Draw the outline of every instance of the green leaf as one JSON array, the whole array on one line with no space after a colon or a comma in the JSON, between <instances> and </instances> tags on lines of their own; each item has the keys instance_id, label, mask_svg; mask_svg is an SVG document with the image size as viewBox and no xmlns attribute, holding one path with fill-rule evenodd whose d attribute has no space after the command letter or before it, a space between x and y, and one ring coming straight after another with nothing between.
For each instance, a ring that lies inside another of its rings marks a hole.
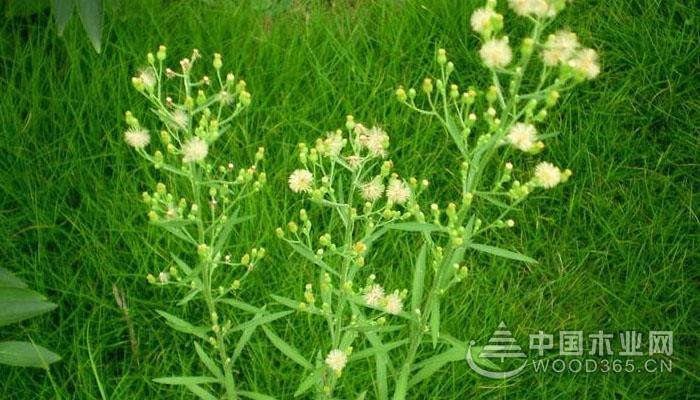
<instances>
[{"instance_id":1,"label":"green leaf","mask_svg":"<svg viewBox=\"0 0 700 400\"><path fill-rule=\"evenodd\" d=\"M222 382L224 379L224 375L218 367L216 363L206 353L199 344L195 341L194 343L195 349L199 357L202 362L212 374L216 377L218 381Z\"/></svg>"},{"instance_id":2,"label":"green leaf","mask_svg":"<svg viewBox=\"0 0 700 400\"><path fill-rule=\"evenodd\" d=\"M438 339L440 335L439 333L440 327L440 306L439 299L435 298L431 305L430 326L430 331L432 340L433 348L437 346Z\"/></svg>"},{"instance_id":3,"label":"green leaf","mask_svg":"<svg viewBox=\"0 0 700 400\"><path fill-rule=\"evenodd\" d=\"M427 252L427 245L424 243L421 247L415 263L414 274L411 295L411 312L419 308L423 295L425 276Z\"/></svg>"},{"instance_id":4,"label":"green leaf","mask_svg":"<svg viewBox=\"0 0 700 400\"><path fill-rule=\"evenodd\" d=\"M445 231L445 228L437 225L427 223L413 222L403 222L399 223L393 223L385 225L389 229L412 232L423 232L427 233L441 231Z\"/></svg>"},{"instance_id":5,"label":"green leaf","mask_svg":"<svg viewBox=\"0 0 700 400\"><path fill-rule=\"evenodd\" d=\"M449 112L445 112L446 127L448 132L452 138L454 142L464 157L468 157L469 155L467 150L465 147L465 141L462 135L460 130Z\"/></svg>"},{"instance_id":6,"label":"green leaf","mask_svg":"<svg viewBox=\"0 0 700 400\"><path fill-rule=\"evenodd\" d=\"M150 224L163 228L169 232L182 240L191 244L198 245L189 235L185 233L186 231L185 227L193 223L193 221L184 220L164 221L159 220L150 221Z\"/></svg>"},{"instance_id":7,"label":"green leaf","mask_svg":"<svg viewBox=\"0 0 700 400\"><path fill-rule=\"evenodd\" d=\"M244 391L239 391L236 393L242 397L244 397L249 398L255 400L276 400L274 397L256 392Z\"/></svg>"},{"instance_id":8,"label":"green leaf","mask_svg":"<svg viewBox=\"0 0 700 400\"><path fill-rule=\"evenodd\" d=\"M48 368L49 364L59 361L61 357L41 346L32 343L13 341L7 341L5 342L0 342L0 364L4 364L12 366L23 367L27 367Z\"/></svg>"},{"instance_id":9,"label":"green leaf","mask_svg":"<svg viewBox=\"0 0 700 400\"><path fill-rule=\"evenodd\" d=\"M410 370L409 364L404 364L399 375L393 398L395 400L405 400L408 387L408 381Z\"/></svg>"},{"instance_id":10,"label":"green leaf","mask_svg":"<svg viewBox=\"0 0 700 400\"><path fill-rule=\"evenodd\" d=\"M392 350L401 346L409 342L409 339L403 339L395 342L385 343L378 346L373 346L367 349L358 352L354 352L349 359L351 361L357 361L366 358L381 354L385 354Z\"/></svg>"},{"instance_id":11,"label":"green leaf","mask_svg":"<svg viewBox=\"0 0 700 400\"><path fill-rule=\"evenodd\" d=\"M409 387L414 385L431 376L445 365L451 362L464 361L466 354L466 349L457 347L453 347L446 351L422 361L414 366L419 372L414 373L409 383Z\"/></svg>"},{"instance_id":12,"label":"green leaf","mask_svg":"<svg viewBox=\"0 0 700 400\"><path fill-rule=\"evenodd\" d=\"M256 327L273 321L283 317L292 313L292 311L283 311L274 313L260 316L257 316L250 320L236 326L231 329L227 333L243 330L253 327Z\"/></svg>"},{"instance_id":13,"label":"green leaf","mask_svg":"<svg viewBox=\"0 0 700 400\"><path fill-rule=\"evenodd\" d=\"M176 330L181 332L191 334L206 340L208 339L206 334L208 331L208 329L203 327L197 327L184 320L181 319L173 315L161 310L156 310L157 313L166 319L166 323L171 327Z\"/></svg>"},{"instance_id":14,"label":"green leaf","mask_svg":"<svg viewBox=\"0 0 700 400\"><path fill-rule=\"evenodd\" d=\"M219 380L217 378L205 376L182 376L180 377L167 377L157 378L153 379L154 382L162 384L173 385L193 385L215 383L219 383Z\"/></svg>"},{"instance_id":15,"label":"green leaf","mask_svg":"<svg viewBox=\"0 0 700 400\"><path fill-rule=\"evenodd\" d=\"M529 257L516 252L511 251L496 247L482 244L470 243L467 246L473 249L500 257L528 263L537 263L536 260Z\"/></svg>"},{"instance_id":16,"label":"green leaf","mask_svg":"<svg viewBox=\"0 0 700 400\"><path fill-rule=\"evenodd\" d=\"M264 325L262 328L264 332L273 345L285 355L293 361L305 368L311 370L315 367L307 360L303 357L299 351L276 335L273 331Z\"/></svg>"},{"instance_id":17,"label":"green leaf","mask_svg":"<svg viewBox=\"0 0 700 400\"><path fill-rule=\"evenodd\" d=\"M311 250L295 242L288 242L296 252L310 261L323 269L330 274L335 276L340 277L339 273L332 268L320 258L314 254Z\"/></svg>"},{"instance_id":18,"label":"green leaf","mask_svg":"<svg viewBox=\"0 0 700 400\"><path fill-rule=\"evenodd\" d=\"M0 268L0 288L6 287L17 288L26 288L27 286L25 283L9 271L1 267Z\"/></svg>"},{"instance_id":19,"label":"green leaf","mask_svg":"<svg viewBox=\"0 0 700 400\"><path fill-rule=\"evenodd\" d=\"M218 398L200 386L196 384L187 384L184 386L198 397L203 400L218 400Z\"/></svg>"},{"instance_id":20,"label":"green leaf","mask_svg":"<svg viewBox=\"0 0 700 400\"><path fill-rule=\"evenodd\" d=\"M86 31L97 53L101 53L101 42L103 11L103 0L77 0L78 11Z\"/></svg>"},{"instance_id":21,"label":"green leaf","mask_svg":"<svg viewBox=\"0 0 700 400\"><path fill-rule=\"evenodd\" d=\"M256 307L241 301L233 299L221 299L216 302L218 302L229 305L240 310L254 314L263 311L262 309Z\"/></svg>"},{"instance_id":22,"label":"green leaf","mask_svg":"<svg viewBox=\"0 0 700 400\"><path fill-rule=\"evenodd\" d=\"M56 308L56 304L44 301L41 295L33 291L23 288L5 287L0 289L0 326L4 326L30 318L50 311Z\"/></svg>"},{"instance_id":23,"label":"green leaf","mask_svg":"<svg viewBox=\"0 0 700 400\"><path fill-rule=\"evenodd\" d=\"M235 348L232 357L232 362L236 361L252 336L257 327L255 325L244 330L241 334ZM265 310L261 310L254 316L257 317L262 316Z\"/></svg>"},{"instance_id":24,"label":"green leaf","mask_svg":"<svg viewBox=\"0 0 700 400\"><path fill-rule=\"evenodd\" d=\"M319 379L318 372L314 371L313 373L301 381L294 394L294 397L298 397L310 390Z\"/></svg>"},{"instance_id":25,"label":"green leaf","mask_svg":"<svg viewBox=\"0 0 700 400\"><path fill-rule=\"evenodd\" d=\"M53 13L58 35L62 36L63 33L66 26L73 14L73 10L75 6L75 0L52 0L52 7Z\"/></svg>"}]
</instances>

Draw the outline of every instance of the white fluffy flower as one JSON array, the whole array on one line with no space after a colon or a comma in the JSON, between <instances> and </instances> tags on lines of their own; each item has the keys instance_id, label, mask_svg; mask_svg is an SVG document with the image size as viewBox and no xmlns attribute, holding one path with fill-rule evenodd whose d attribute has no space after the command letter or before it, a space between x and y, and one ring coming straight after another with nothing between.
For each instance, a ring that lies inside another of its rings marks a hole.
<instances>
[{"instance_id":1,"label":"white fluffy flower","mask_svg":"<svg viewBox=\"0 0 700 400\"><path fill-rule=\"evenodd\" d=\"M343 350L335 349L330 351L325 360L326 365L332 370L338 374L343 370L347 362L347 356Z\"/></svg>"},{"instance_id":2,"label":"white fluffy flower","mask_svg":"<svg viewBox=\"0 0 700 400\"><path fill-rule=\"evenodd\" d=\"M140 72L138 77L146 88L151 89L155 86L157 82L154 70L153 69L149 67L150 68L145 68Z\"/></svg>"},{"instance_id":3,"label":"white fluffy flower","mask_svg":"<svg viewBox=\"0 0 700 400\"><path fill-rule=\"evenodd\" d=\"M147 130L139 128L129 128L124 134L124 139L126 143L130 146L138 149L142 149L150 143L150 136Z\"/></svg>"},{"instance_id":4,"label":"white fluffy flower","mask_svg":"<svg viewBox=\"0 0 700 400\"><path fill-rule=\"evenodd\" d=\"M539 17L550 16L554 16L555 10L546 0L509 0L509 5L518 15L525 16L529 15Z\"/></svg>"},{"instance_id":5,"label":"white fluffy flower","mask_svg":"<svg viewBox=\"0 0 700 400\"><path fill-rule=\"evenodd\" d=\"M323 142L326 151L329 156L335 157L339 155L342 151L347 141L343 138L342 133L336 132L334 133L330 133L326 139Z\"/></svg>"},{"instance_id":6,"label":"white fluffy flower","mask_svg":"<svg viewBox=\"0 0 700 400\"><path fill-rule=\"evenodd\" d=\"M512 52L507 38L502 38L498 39L490 39L483 44L479 52L481 59L487 67L494 68L501 68L507 66L512 60Z\"/></svg>"},{"instance_id":7,"label":"white fluffy flower","mask_svg":"<svg viewBox=\"0 0 700 400\"><path fill-rule=\"evenodd\" d=\"M384 298L384 304L386 312L390 314L395 315L400 314L403 308L403 302L397 290L393 293L388 295Z\"/></svg>"},{"instance_id":8,"label":"white fluffy flower","mask_svg":"<svg viewBox=\"0 0 700 400\"><path fill-rule=\"evenodd\" d=\"M183 158L183 162L195 162L203 160L208 154L208 144L203 140L197 137L194 137L183 144L182 148Z\"/></svg>"},{"instance_id":9,"label":"white fluffy flower","mask_svg":"<svg viewBox=\"0 0 700 400\"><path fill-rule=\"evenodd\" d=\"M470 18L470 22L472 29L478 33L484 34L491 27L492 23L492 19L498 15L495 11L489 8L482 7L474 11Z\"/></svg>"},{"instance_id":10,"label":"white fluffy flower","mask_svg":"<svg viewBox=\"0 0 700 400\"><path fill-rule=\"evenodd\" d=\"M543 62L549 66L554 66L560 63L568 62L574 55L579 46L579 42L575 33L565 30L561 30L549 36L544 45L544 49L542 53Z\"/></svg>"},{"instance_id":11,"label":"white fluffy flower","mask_svg":"<svg viewBox=\"0 0 700 400\"><path fill-rule=\"evenodd\" d=\"M545 188L552 188L561 182L562 178L562 174L559 168L548 162L541 162L536 166L534 175L540 185Z\"/></svg>"},{"instance_id":12,"label":"white fluffy flower","mask_svg":"<svg viewBox=\"0 0 700 400\"><path fill-rule=\"evenodd\" d=\"M375 307L379 306L381 302L384 297L385 292L382 286L378 284L372 284L366 291L363 297L366 304L371 307Z\"/></svg>"},{"instance_id":13,"label":"white fluffy flower","mask_svg":"<svg viewBox=\"0 0 700 400\"><path fill-rule=\"evenodd\" d=\"M371 155L377 157L382 157L386 156L386 148L388 145L389 137L385 131L377 127L373 127L369 130L368 130L366 135L360 139L363 146L366 147Z\"/></svg>"},{"instance_id":14,"label":"white fluffy flower","mask_svg":"<svg viewBox=\"0 0 700 400\"><path fill-rule=\"evenodd\" d=\"M373 202L381 198L385 189L385 187L380 178L376 178L371 181L362 185L361 190L361 195L364 200L371 202Z\"/></svg>"},{"instance_id":15,"label":"white fluffy flower","mask_svg":"<svg viewBox=\"0 0 700 400\"><path fill-rule=\"evenodd\" d=\"M398 179L393 179L389 184L386 190L386 194L387 198L391 203L402 204L406 202L410 198L411 194L411 190L406 183Z\"/></svg>"},{"instance_id":16,"label":"white fluffy flower","mask_svg":"<svg viewBox=\"0 0 700 400\"><path fill-rule=\"evenodd\" d=\"M309 171L305 169L297 169L289 176L288 183L291 190L296 193L303 192L307 192L311 190L313 182L313 174Z\"/></svg>"},{"instance_id":17,"label":"white fluffy flower","mask_svg":"<svg viewBox=\"0 0 700 400\"><path fill-rule=\"evenodd\" d=\"M525 123L516 123L510 130L507 136L508 141L515 147L520 150L526 152L531 150L535 145L537 132L533 125Z\"/></svg>"},{"instance_id":18,"label":"white fluffy flower","mask_svg":"<svg viewBox=\"0 0 700 400\"><path fill-rule=\"evenodd\" d=\"M583 49L574 56L569 62L569 66L581 73L589 80L597 77L600 72L600 66L598 62L598 54L592 49Z\"/></svg>"},{"instance_id":19,"label":"white fluffy flower","mask_svg":"<svg viewBox=\"0 0 700 400\"><path fill-rule=\"evenodd\" d=\"M171 121L173 128L179 130L183 130L187 129L189 122L189 116L185 111L181 110L175 110L172 114Z\"/></svg>"}]
</instances>

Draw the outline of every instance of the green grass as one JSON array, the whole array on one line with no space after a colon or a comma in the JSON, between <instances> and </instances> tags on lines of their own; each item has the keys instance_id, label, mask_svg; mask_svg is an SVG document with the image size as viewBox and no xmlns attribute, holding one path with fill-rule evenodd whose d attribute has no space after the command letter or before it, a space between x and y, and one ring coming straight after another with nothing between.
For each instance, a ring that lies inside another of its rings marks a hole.
<instances>
[{"instance_id":1,"label":"green grass","mask_svg":"<svg viewBox=\"0 0 700 400\"><path fill-rule=\"evenodd\" d=\"M383 124L394 141L393 157L400 173L432 179L435 198L445 203L456 194L445 174L457 168L457 157L449 138L434 124L393 102L393 89L400 83L416 84L431 70L434 49L445 46L455 62L462 85L485 83L475 52L478 40L468 29L469 12L479 3L446 0L384 1L299 2L278 14L231 2L138 2L108 15L103 55L94 54L76 19L70 23L63 39L57 37L47 15L3 20L0 24L0 261L60 306L55 312L0 332L1 337L33 339L60 353L64 359L46 372L0 367L0 399L100 398L98 377L109 399L188 398L184 392L150 382L153 377L200 372L190 340L168 329L153 311L158 308L175 310L176 293L148 286L144 274L163 269L163 251L175 245L147 225L144 207L138 202L140 190L155 177L121 141L124 110L143 111L145 106L128 82L147 52L164 42L173 58L187 56L194 46L207 55L223 52L226 65L247 81L255 102L226 146L233 160L247 160L261 142L267 149L268 188L250 207L258 219L244 226L235 239L243 248L252 243L265 245L270 256L245 288L250 303L263 305L269 292L299 297L314 270L274 236L274 228L285 223L300 205L285 187L285 177L295 167L294 144L343 125L345 115L352 112L358 120ZM586 331L674 330L673 373L645 374L526 374L505 384L480 378L463 363L454 363L414 389L411 399L516 398L689 398L699 394L700 227L697 214L700 141L700 13L692 1L640 0L576 0L559 21L579 34L583 42L600 50L603 66L601 77L570 94L544 129L563 133L548 148L545 156L575 171L570 183L531 199L518 217L517 229L491 237L493 243L519 250L541 261L533 266L487 258L474 258L466 284L451 293L443 327L460 339L484 342L503 319L524 346L530 332L569 329ZM247 388L289 399L303 373L261 337L255 338L236 371ZM308 355L324 337L319 322L298 316L274 325L279 333ZM389 281L409 282L410 260L400 256L408 250L389 242L374 256ZM113 284L126 291L138 343L137 355L130 348L127 324L112 295ZM368 386L369 366L357 365L343 377L343 399Z\"/></svg>"}]
</instances>

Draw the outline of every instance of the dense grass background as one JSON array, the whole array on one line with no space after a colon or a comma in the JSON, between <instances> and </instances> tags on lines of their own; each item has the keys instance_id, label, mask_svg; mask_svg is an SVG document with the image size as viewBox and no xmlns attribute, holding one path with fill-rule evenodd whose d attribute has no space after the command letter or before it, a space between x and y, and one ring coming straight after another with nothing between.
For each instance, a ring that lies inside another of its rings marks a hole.
<instances>
[{"instance_id":1,"label":"dense grass background","mask_svg":"<svg viewBox=\"0 0 700 400\"><path fill-rule=\"evenodd\" d=\"M482 2L449 0L401 1L359 1L295 2L287 8L264 7L261 2L153 1L127 3L107 17L104 54L94 54L76 19L70 24L64 38L57 37L48 15L3 20L0 24L0 261L60 306L55 312L0 332L3 337L30 337L64 356L49 372L0 367L0 399L100 398L99 380L108 399L187 398L186 393L152 383L151 377L199 372L189 340L167 328L154 312L156 308L175 310L176 293L147 286L144 274L163 269L160 252L172 244L146 224L144 207L138 202L140 190L152 174L122 142L123 110L144 111L143 102L131 88L128 79L157 44L167 44L174 61L197 47L208 57L214 50L223 53L228 66L249 82L255 105L240 121L240 132L227 143L232 158L244 163L261 142L268 150L269 187L250 207L259 217L239 231L238 243L263 243L271 255L246 288L250 303L263 304L269 292L300 295L313 270L274 237L273 228L284 223L299 206L285 188L285 176L295 166L293 150L296 143L342 125L347 112L368 123L381 122L395 140L393 157L400 172L442 182L457 160L448 137L429 121L404 109L393 101L392 91L398 83L416 84L431 68L435 47L444 45L457 65L462 86L483 81L476 54L477 40L467 27L470 11ZM522 251L541 261L535 266L478 258L466 283L451 294L444 328L461 339L486 340L501 319L507 322L522 345L529 333L569 328L583 331L674 330L674 372L662 374L527 374L505 384L479 378L463 363L455 363L415 389L411 398L689 398L700 393L698 357L700 257L697 207L700 110L700 11L696 1L636 0L576 0L559 22L579 33L583 42L600 50L604 68L599 79L574 91L544 129L563 133L547 150L546 156L576 172L569 184L532 198L518 217L517 229L492 238L497 244ZM237 367L248 388L290 399L302 371L259 337ZM280 333L309 355L323 333L298 316L275 326ZM387 246L377 251L377 265L385 264L386 280L408 281L410 262L399 257L406 249ZM113 284L126 291L138 340L138 354L130 349L127 325L112 295ZM369 375L361 364L343 377L346 396L365 388ZM454 187L435 184L434 198L444 201L454 198Z\"/></svg>"}]
</instances>

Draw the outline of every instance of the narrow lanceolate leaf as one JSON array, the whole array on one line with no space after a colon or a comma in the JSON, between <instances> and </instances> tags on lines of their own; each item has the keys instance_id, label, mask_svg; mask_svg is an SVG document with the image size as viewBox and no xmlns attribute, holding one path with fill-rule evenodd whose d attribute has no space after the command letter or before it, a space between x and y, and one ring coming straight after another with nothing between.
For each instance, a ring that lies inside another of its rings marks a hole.
<instances>
[{"instance_id":1,"label":"narrow lanceolate leaf","mask_svg":"<svg viewBox=\"0 0 700 400\"><path fill-rule=\"evenodd\" d=\"M408 364L404 364L400 372L394 394L393 399L396 400L404 400L406 397L406 392L407 394L409 376L410 372L410 368Z\"/></svg>"},{"instance_id":2,"label":"narrow lanceolate leaf","mask_svg":"<svg viewBox=\"0 0 700 400\"><path fill-rule=\"evenodd\" d=\"M224 376L223 374L217 365L211 358L202 348L197 342L194 342L195 349L199 357L202 362L212 374L216 377L218 381L223 382Z\"/></svg>"},{"instance_id":3,"label":"narrow lanceolate leaf","mask_svg":"<svg viewBox=\"0 0 700 400\"><path fill-rule=\"evenodd\" d=\"M430 331L432 340L433 348L437 346L438 339L440 335L439 333L440 327L440 306L439 299L435 299L431 305L430 326Z\"/></svg>"},{"instance_id":4,"label":"narrow lanceolate leaf","mask_svg":"<svg viewBox=\"0 0 700 400\"><path fill-rule=\"evenodd\" d=\"M99 54L101 51L101 40L103 12L103 0L77 0L78 10L86 32L92 43L95 49Z\"/></svg>"},{"instance_id":5,"label":"narrow lanceolate leaf","mask_svg":"<svg viewBox=\"0 0 700 400\"><path fill-rule=\"evenodd\" d=\"M198 397L203 400L219 400L218 398L209 392L207 390L196 384L187 384L184 386Z\"/></svg>"},{"instance_id":6,"label":"narrow lanceolate leaf","mask_svg":"<svg viewBox=\"0 0 700 400\"><path fill-rule=\"evenodd\" d=\"M417 370L410 379L409 386L410 387L428 378L446 365L451 362L464 361L466 354L466 349L458 347L454 347L442 353L429 358L416 364L415 367Z\"/></svg>"},{"instance_id":7,"label":"narrow lanceolate leaf","mask_svg":"<svg viewBox=\"0 0 700 400\"><path fill-rule=\"evenodd\" d=\"M273 332L269 327L263 326L262 328L264 332L273 345L285 355L293 361L305 368L311 370L314 368L312 364L302 356L300 352L292 346L283 340Z\"/></svg>"},{"instance_id":8,"label":"narrow lanceolate leaf","mask_svg":"<svg viewBox=\"0 0 700 400\"><path fill-rule=\"evenodd\" d=\"M304 394L312 388L316 382L320 381L317 370L313 372L313 373L301 381L294 394L294 397L298 397Z\"/></svg>"},{"instance_id":9,"label":"narrow lanceolate leaf","mask_svg":"<svg viewBox=\"0 0 700 400\"><path fill-rule=\"evenodd\" d=\"M438 226L433 224L416 222L402 222L396 223L387 224L387 228L396 230L412 232L423 232L427 233L441 231L445 231L445 227Z\"/></svg>"},{"instance_id":10,"label":"narrow lanceolate leaf","mask_svg":"<svg viewBox=\"0 0 700 400\"><path fill-rule=\"evenodd\" d=\"M208 329L203 327L198 327L193 325L188 322L181 319L173 315L161 310L156 310L157 313L166 319L166 323L172 328L181 332L191 334L201 338L207 341L207 335Z\"/></svg>"},{"instance_id":11,"label":"narrow lanceolate leaf","mask_svg":"<svg viewBox=\"0 0 700 400\"><path fill-rule=\"evenodd\" d=\"M13 287L0 287L0 327L24 320L47 312L56 308L56 304L44 301L42 296L35 292L28 289Z\"/></svg>"},{"instance_id":12,"label":"narrow lanceolate leaf","mask_svg":"<svg viewBox=\"0 0 700 400\"><path fill-rule=\"evenodd\" d=\"M0 342L0 364L21 367L25 367L48 368L49 364L59 361L61 357L41 346L32 343L13 341L6 342Z\"/></svg>"},{"instance_id":13,"label":"narrow lanceolate leaf","mask_svg":"<svg viewBox=\"0 0 700 400\"><path fill-rule=\"evenodd\" d=\"M304 257L330 274L339 277L340 275L332 268L320 258L314 254L311 250L297 243L293 242L288 242L296 252Z\"/></svg>"},{"instance_id":14,"label":"narrow lanceolate leaf","mask_svg":"<svg viewBox=\"0 0 700 400\"><path fill-rule=\"evenodd\" d=\"M65 28L73 13L73 10L75 6L75 0L52 0L52 5L53 13L58 35L61 36Z\"/></svg>"},{"instance_id":15,"label":"narrow lanceolate leaf","mask_svg":"<svg viewBox=\"0 0 700 400\"><path fill-rule=\"evenodd\" d=\"M164 221L157 220L149 222L153 224L166 230L180 239L191 244L197 245L196 241L192 237L188 235L186 230L188 225L190 225L194 222L186 220L182 220Z\"/></svg>"},{"instance_id":16,"label":"narrow lanceolate leaf","mask_svg":"<svg viewBox=\"0 0 700 400\"><path fill-rule=\"evenodd\" d=\"M256 307L244 302L238 300L232 299L221 299L216 301L228 305L240 310L254 314L263 311L262 309Z\"/></svg>"},{"instance_id":17,"label":"narrow lanceolate leaf","mask_svg":"<svg viewBox=\"0 0 700 400\"><path fill-rule=\"evenodd\" d=\"M385 343L378 346L374 346L364 350L358 352L354 352L349 359L351 361L356 361L377 355L385 355L390 351L403 345L409 342L408 338L394 342Z\"/></svg>"},{"instance_id":18,"label":"narrow lanceolate leaf","mask_svg":"<svg viewBox=\"0 0 700 400\"><path fill-rule=\"evenodd\" d=\"M274 313L260 316L257 316L250 320L236 326L231 329L227 333L244 330L250 328L259 326L273 321L283 317L292 313L292 311L283 311Z\"/></svg>"},{"instance_id":19,"label":"narrow lanceolate leaf","mask_svg":"<svg viewBox=\"0 0 700 400\"><path fill-rule=\"evenodd\" d=\"M455 122L451 114L449 112L445 114L446 124L447 130L450 135L463 156L468 157L468 151L465 146L465 140L462 134L460 129Z\"/></svg>"},{"instance_id":20,"label":"narrow lanceolate leaf","mask_svg":"<svg viewBox=\"0 0 700 400\"><path fill-rule=\"evenodd\" d=\"M224 226L220 232L218 233L216 242L214 248L214 254L218 253L223 251L223 248L229 239L234 226L241 223L245 221L253 218L253 216L249 216L239 217L236 213L227 219Z\"/></svg>"},{"instance_id":21,"label":"narrow lanceolate leaf","mask_svg":"<svg viewBox=\"0 0 700 400\"><path fill-rule=\"evenodd\" d=\"M528 263L536 263L538 262L534 259L516 252L511 251L496 247L482 244L470 243L469 242L468 246L473 249L500 257Z\"/></svg>"},{"instance_id":22,"label":"narrow lanceolate leaf","mask_svg":"<svg viewBox=\"0 0 700 400\"><path fill-rule=\"evenodd\" d=\"M241 333L239 338L234 349L232 357L232 363L236 361L249 341L257 327L258 326L253 326L246 329ZM264 314L264 310L260 310L255 316L255 318L262 316Z\"/></svg>"},{"instance_id":23,"label":"narrow lanceolate leaf","mask_svg":"<svg viewBox=\"0 0 700 400\"><path fill-rule=\"evenodd\" d=\"M414 274L411 295L411 312L419 308L423 295L425 276L427 252L427 247L425 242L421 247L415 263Z\"/></svg>"},{"instance_id":24,"label":"narrow lanceolate leaf","mask_svg":"<svg viewBox=\"0 0 700 400\"><path fill-rule=\"evenodd\" d=\"M23 281L18 278L8 270L0 267L0 288L6 287L17 288L26 288L27 286Z\"/></svg>"},{"instance_id":25,"label":"narrow lanceolate leaf","mask_svg":"<svg viewBox=\"0 0 700 400\"><path fill-rule=\"evenodd\" d=\"M163 384L172 385L194 385L214 383L219 383L219 380L217 378L205 376L181 376L179 377L167 377L157 378L153 379L154 382Z\"/></svg>"},{"instance_id":26,"label":"narrow lanceolate leaf","mask_svg":"<svg viewBox=\"0 0 700 400\"><path fill-rule=\"evenodd\" d=\"M292 309L301 311L301 306L299 301L280 296L275 295L271 295L272 298L279 303L287 307ZM309 312L315 314L321 314L320 312L306 308L302 311Z\"/></svg>"},{"instance_id":27,"label":"narrow lanceolate leaf","mask_svg":"<svg viewBox=\"0 0 700 400\"><path fill-rule=\"evenodd\" d=\"M255 400L276 400L275 397L274 397L256 392L244 391L239 391L236 393L242 397L249 398Z\"/></svg>"}]
</instances>

